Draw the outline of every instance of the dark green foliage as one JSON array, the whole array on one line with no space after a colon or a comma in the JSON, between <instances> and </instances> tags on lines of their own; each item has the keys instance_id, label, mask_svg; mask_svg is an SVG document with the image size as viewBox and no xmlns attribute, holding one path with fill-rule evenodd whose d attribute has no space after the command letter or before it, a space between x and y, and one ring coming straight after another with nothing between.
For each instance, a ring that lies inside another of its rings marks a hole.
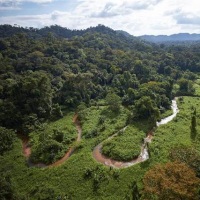
<instances>
[{"instance_id":1,"label":"dark green foliage","mask_svg":"<svg viewBox=\"0 0 200 200\"><path fill-rule=\"evenodd\" d=\"M0 108L1 113L0 116L0 122L3 126L21 129L22 126L28 128L24 131L29 131L29 126L35 126L38 119L46 119L50 116L52 107L52 92L49 78L47 74L43 72L27 72L20 76L16 76L2 81L4 87L4 92L2 95L2 104ZM34 115L34 121L28 118ZM7 86L5 85L7 82ZM10 110L13 109L13 111Z\"/></svg>"},{"instance_id":2,"label":"dark green foliage","mask_svg":"<svg viewBox=\"0 0 200 200\"><path fill-rule=\"evenodd\" d=\"M92 102L104 98L108 95L108 103L112 111L116 112L120 109L121 102L127 106L131 106L140 99L146 96L150 98L153 106L153 110L148 104L147 113L140 114L148 118L151 109L153 115L150 120L155 121L156 108L161 110L169 108L173 85L179 79L180 91L186 94L193 94L193 88L191 80L195 78L193 71L200 71L198 65L200 60L196 51L198 44L190 47L191 48L181 47L177 48L173 47L160 48L141 41L133 37L128 37L122 34L102 25L84 30L71 30L57 26L46 27L41 29L13 27L9 25L2 25L0 28L1 37L0 46L1 63L0 64L0 125L7 127L30 132L36 128L47 119L55 120L62 116L61 107L75 108L82 103L85 103L87 107ZM190 55L191 61L185 54L185 48ZM110 95L109 91L113 91L114 96ZM69 41L62 37L70 38Z\"/></svg>"},{"instance_id":3,"label":"dark green foliage","mask_svg":"<svg viewBox=\"0 0 200 200\"><path fill-rule=\"evenodd\" d=\"M45 141L42 142L37 145L39 146L35 146L36 149L33 148L33 150L30 158L33 163L37 163L42 162L46 164L49 164L55 162L56 160L57 154L58 156L63 147L62 148L62 144L54 140L48 139L46 137Z\"/></svg>"},{"instance_id":4,"label":"dark green foliage","mask_svg":"<svg viewBox=\"0 0 200 200\"><path fill-rule=\"evenodd\" d=\"M64 133L63 132L56 129L52 130L54 131L53 138L54 139L58 142L63 142L64 137Z\"/></svg>"},{"instance_id":5,"label":"dark green foliage","mask_svg":"<svg viewBox=\"0 0 200 200\"><path fill-rule=\"evenodd\" d=\"M139 200L140 198L140 196L137 184L134 180L130 186L130 188L132 192L132 200Z\"/></svg>"},{"instance_id":6,"label":"dark green foliage","mask_svg":"<svg viewBox=\"0 0 200 200\"><path fill-rule=\"evenodd\" d=\"M91 178L93 171L94 170L90 168L86 168L84 171L84 178Z\"/></svg>"},{"instance_id":7,"label":"dark green foliage","mask_svg":"<svg viewBox=\"0 0 200 200\"><path fill-rule=\"evenodd\" d=\"M84 112L86 108L87 108L85 103L83 102L82 101L78 107L77 106L78 116L81 121L83 121L86 116L85 112Z\"/></svg>"},{"instance_id":8,"label":"dark green foliage","mask_svg":"<svg viewBox=\"0 0 200 200\"><path fill-rule=\"evenodd\" d=\"M20 198L16 198L18 197L13 193L15 193L13 187L10 177L11 176L5 175L1 175L0 180L0 199L3 200L17 200Z\"/></svg>"},{"instance_id":9,"label":"dark green foliage","mask_svg":"<svg viewBox=\"0 0 200 200\"><path fill-rule=\"evenodd\" d=\"M95 193L103 182L107 181L110 175L110 173L106 170L97 166L96 168L86 168L84 171L84 179L92 179L92 186Z\"/></svg>"},{"instance_id":10,"label":"dark green foliage","mask_svg":"<svg viewBox=\"0 0 200 200\"><path fill-rule=\"evenodd\" d=\"M139 118L148 119L152 122L152 125L155 125L156 122L159 117L160 113L158 108L156 107L155 102L149 97L146 96L142 97L138 100L135 102L135 106L136 112Z\"/></svg>"},{"instance_id":11,"label":"dark green foliage","mask_svg":"<svg viewBox=\"0 0 200 200\"><path fill-rule=\"evenodd\" d=\"M103 182L107 180L108 180L108 172L104 169L100 168L97 166L94 170L92 175L93 183L93 188L95 192L96 192L98 188L99 188L102 183Z\"/></svg>"},{"instance_id":12,"label":"dark green foliage","mask_svg":"<svg viewBox=\"0 0 200 200\"><path fill-rule=\"evenodd\" d=\"M99 119L98 124L100 125L104 124L105 120L105 117L104 116L100 116Z\"/></svg>"},{"instance_id":13,"label":"dark green foliage","mask_svg":"<svg viewBox=\"0 0 200 200\"><path fill-rule=\"evenodd\" d=\"M117 180L119 180L120 174L118 170L113 170L113 178Z\"/></svg>"},{"instance_id":14,"label":"dark green foliage","mask_svg":"<svg viewBox=\"0 0 200 200\"><path fill-rule=\"evenodd\" d=\"M7 50L5 49L9 46L8 45L4 40L0 39L0 50L2 51L3 50Z\"/></svg>"},{"instance_id":15,"label":"dark green foliage","mask_svg":"<svg viewBox=\"0 0 200 200\"><path fill-rule=\"evenodd\" d=\"M178 95L193 95L195 92L195 88L193 86L193 82L187 79L183 78L182 78L178 81L180 88L179 87L179 92L180 94Z\"/></svg>"},{"instance_id":16,"label":"dark green foliage","mask_svg":"<svg viewBox=\"0 0 200 200\"><path fill-rule=\"evenodd\" d=\"M139 193L138 187L136 181L134 181L129 184L129 189L126 193L125 199L130 200L139 200L141 195Z\"/></svg>"},{"instance_id":17,"label":"dark green foliage","mask_svg":"<svg viewBox=\"0 0 200 200\"><path fill-rule=\"evenodd\" d=\"M56 197L55 193L54 188L50 187L42 188L38 186L36 186L33 190L32 188L31 195L35 196L34 197L34 198L44 200L48 199L51 200L55 200L56 198Z\"/></svg>"},{"instance_id":18,"label":"dark green foliage","mask_svg":"<svg viewBox=\"0 0 200 200\"><path fill-rule=\"evenodd\" d=\"M98 134L99 136L98 130L96 129L94 129L89 132L85 133L85 138L93 138L97 136Z\"/></svg>"},{"instance_id":19,"label":"dark green foliage","mask_svg":"<svg viewBox=\"0 0 200 200\"><path fill-rule=\"evenodd\" d=\"M12 149L14 140L16 139L16 136L13 130L7 129L3 127L0 127L0 154L1 156L4 152L9 150Z\"/></svg>"},{"instance_id":20,"label":"dark green foliage","mask_svg":"<svg viewBox=\"0 0 200 200\"><path fill-rule=\"evenodd\" d=\"M21 142L18 139L13 150L9 151L0 158L0 170L9 171L11 178L14 192L19 194L21 199L47 198L58 198L58 197L75 200L82 199L124 199L127 194L127 199L132 199L132 190L131 185L134 179L137 183L139 193L142 193L143 185L141 181L146 171L157 163L160 162L167 162L169 159L168 154L170 149L180 143L191 144L190 134L190 129L188 125L191 121L191 105L195 106L199 114L199 110L197 104L199 100L198 98L184 97L184 103L178 105L180 110L177 116L177 120L173 120L169 124L161 126L155 130L155 134L150 146L150 150L152 155L150 160L144 162L124 169L109 168L95 161L92 155L92 151L96 145L103 141L111 135L125 126L126 118L129 112L128 112L127 108L121 107L121 110L119 114L112 113L108 111L106 106L93 106L85 109L86 117L82 123L83 134L88 131L99 127L98 125L100 117L104 117L105 131L101 132L97 137L89 139L81 138L84 143L82 148L74 152L70 158L58 167L54 167L41 169L35 168L28 168L26 164L25 159L22 155ZM48 133L54 133L54 130L65 132L62 127L69 128L68 132L71 132L72 119L74 113L72 113L70 117L64 117L57 121L49 123L47 127L52 129L44 132ZM147 125L147 121L140 121L133 125L133 127L137 127L141 130ZM100 174L94 182L93 178L95 173ZM151 150L156 148L159 150L157 155L155 155L153 150ZM144 128L147 129L140 135L146 135L148 128ZM199 142L194 148L197 149L199 146ZM33 138L32 134L36 136L35 132L31 134L31 138ZM77 133L74 127L75 138ZM102 173L104 178L99 178ZM101 100L101 105L104 103ZM199 123L198 118L197 119L197 123ZM97 165L99 169L96 169ZM95 189L94 185L97 185Z\"/></svg>"},{"instance_id":21,"label":"dark green foliage","mask_svg":"<svg viewBox=\"0 0 200 200\"><path fill-rule=\"evenodd\" d=\"M52 107L51 118L54 120L58 119L63 117L63 114L60 107L58 103L56 105L55 103Z\"/></svg>"},{"instance_id":22,"label":"dark green foliage","mask_svg":"<svg viewBox=\"0 0 200 200\"><path fill-rule=\"evenodd\" d=\"M113 93L108 93L106 97L106 101L109 107L108 107L112 112L116 112L116 113L120 111L121 100L119 96Z\"/></svg>"}]
</instances>

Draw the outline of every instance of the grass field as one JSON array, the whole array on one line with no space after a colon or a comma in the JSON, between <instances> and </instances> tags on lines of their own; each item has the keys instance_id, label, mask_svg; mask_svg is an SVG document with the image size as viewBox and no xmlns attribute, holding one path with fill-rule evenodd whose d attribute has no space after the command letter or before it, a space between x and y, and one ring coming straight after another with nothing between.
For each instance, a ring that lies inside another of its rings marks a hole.
<instances>
[{"instance_id":1,"label":"grass field","mask_svg":"<svg viewBox=\"0 0 200 200\"><path fill-rule=\"evenodd\" d=\"M142 181L145 172L157 163L163 163L169 161L169 151L171 148L181 144L188 146L193 146L200 151L199 134L194 142L190 136L191 114L193 106L197 109L197 132L200 133L200 98L196 97L183 97L183 102L178 102L178 106L180 111L175 119L169 123L156 129L154 137L150 146L150 159L146 161L124 169L113 169L96 162L92 156L92 151L95 146L125 126L127 121L127 117L130 113L126 109L122 108L118 114L111 113L103 106L87 108L84 112L84 119L82 122L83 136L82 140L74 154L68 160L58 167L46 168L29 168L22 153L22 145L20 139L16 140L13 150L7 152L4 156L0 156L0 173L9 176L12 184L13 189L20 200L34 200L38 199L43 200L48 199L53 200L57 199L88 200L95 199L117 200L125 199L125 197L131 197L131 190L130 186L133 181L137 182L140 192L143 186ZM67 124L72 122L73 113L69 113L60 121L52 123L45 132L47 133L56 128L64 129L69 126ZM131 141L134 136L135 131L141 130L145 133L147 125L140 121L137 125L131 125L127 130L127 136ZM119 146L121 140L121 148L125 148L126 144L131 145L124 135L120 135L115 138ZM74 124L70 124L73 130L75 130Z\"/></svg>"},{"instance_id":2,"label":"grass field","mask_svg":"<svg viewBox=\"0 0 200 200\"><path fill-rule=\"evenodd\" d=\"M146 133L145 133L134 126L133 125L131 126L129 125L123 133L119 134L113 138L104 142L103 145L102 149L102 153L107 156L112 158L113 159L121 161L128 161L138 157L141 151L141 147L143 140L143 138L145 138Z\"/></svg>"}]
</instances>

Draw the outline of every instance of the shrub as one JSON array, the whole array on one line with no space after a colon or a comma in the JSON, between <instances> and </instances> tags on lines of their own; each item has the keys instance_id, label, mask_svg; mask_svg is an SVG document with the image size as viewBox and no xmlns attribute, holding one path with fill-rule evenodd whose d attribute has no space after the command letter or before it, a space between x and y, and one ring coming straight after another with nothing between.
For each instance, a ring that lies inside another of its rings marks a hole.
<instances>
[{"instance_id":1,"label":"shrub","mask_svg":"<svg viewBox=\"0 0 200 200\"><path fill-rule=\"evenodd\" d=\"M7 129L3 127L0 127L0 152L1 156L5 151L12 149L14 140L16 139L16 136L13 130Z\"/></svg>"}]
</instances>

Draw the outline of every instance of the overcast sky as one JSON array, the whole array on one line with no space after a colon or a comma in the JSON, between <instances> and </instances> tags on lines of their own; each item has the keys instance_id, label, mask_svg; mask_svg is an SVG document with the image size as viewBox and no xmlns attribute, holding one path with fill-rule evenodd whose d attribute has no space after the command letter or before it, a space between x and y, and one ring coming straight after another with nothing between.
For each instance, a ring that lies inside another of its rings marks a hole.
<instances>
[{"instance_id":1,"label":"overcast sky","mask_svg":"<svg viewBox=\"0 0 200 200\"><path fill-rule=\"evenodd\" d=\"M72 29L83 29L100 24L103 24L117 30L124 30L135 36L147 34L151 34L155 35L166 34L168 35L176 33L200 33L200 0L0 0L0 24L15 24L26 27L35 27L40 28L46 26L57 24Z\"/></svg>"}]
</instances>

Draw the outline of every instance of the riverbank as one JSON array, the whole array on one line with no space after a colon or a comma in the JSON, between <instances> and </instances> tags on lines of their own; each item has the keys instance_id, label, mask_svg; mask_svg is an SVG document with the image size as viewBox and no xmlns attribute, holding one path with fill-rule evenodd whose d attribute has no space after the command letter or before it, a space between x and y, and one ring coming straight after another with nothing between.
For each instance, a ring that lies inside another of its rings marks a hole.
<instances>
[{"instance_id":1,"label":"riverbank","mask_svg":"<svg viewBox=\"0 0 200 200\"><path fill-rule=\"evenodd\" d=\"M129 167L136 164L143 162L149 159L148 147L147 144L151 142L153 138L153 134L152 131L149 131L146 138L144 138L144 142L141 147L141 151L140 155L136 158L130 161L126 162L114 160L114 159L107 157L106 156L102 154L102 148L103 142L104 142L113 138L113 137L117 137L117 133L111 136L101 143L94 148L93 152L93 156L95 160L107 166L113 167L116 168L124 168ZM175 98L172 102L171 108L173 112L173 114L167 117L162 119L161 121L156 123L158 128L161 125L166 124L173 120L176 116L179 111L177 104L177 98ZM120 129L121 132L126 131L124 130L128 127L124 127L121 131Z\"/></svg>"}]
</instances>

